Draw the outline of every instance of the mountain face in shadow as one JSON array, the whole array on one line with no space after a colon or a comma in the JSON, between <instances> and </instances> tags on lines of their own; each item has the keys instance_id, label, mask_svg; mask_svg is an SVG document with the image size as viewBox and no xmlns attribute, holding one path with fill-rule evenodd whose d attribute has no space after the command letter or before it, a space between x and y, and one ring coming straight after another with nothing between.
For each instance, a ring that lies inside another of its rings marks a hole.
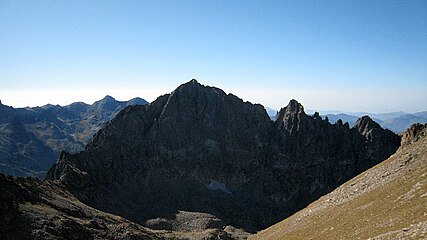
<instances>
[{"instance_id":1,"label":"mountain face in shadow","mask_svg":"<svg viewBox=\"0 0 427 240\"><path fill-rule=\"evenodd\" d=\"M54 164L59 155L60 151L65 150L69 152L78 152L84 149L85 144L92 138L94 134L110 120L121 110L129 105L146 104L145 100L138 98L133 99L127 102L120 102L109 96L91 105L79 102L68 105L63 107L58 105L46 105L41 107L27 108L17 108L17 109L0 104L0 172L3 173L18 176L34 176L43 178L48 169Z\"/></svg>"},{"instance_id":2,"label":"mountain face in shadow","mask_svg":"<svg viewBox=\"0 0 427 240\"><path fill-rule=\"evenodd\" d=\"M274 121L270 120L263 106L246 102L231 94L226 94L218 88L204 86L193 80L178 87L174 92L162 96L148 105L127 107L97 133L82 152L75 154L62 152L59 160L48 172L46 179L59 181L81 201L100 210L119 215L152 228L186 231L191 231L177 221L180 211L207 213L221 220L216 226L205 225L207 228L231 225L250 231L262 229L295 212L364 170L382 161L396 151L400 144L400 137L381 127L368 117L362 118L354 129L340 121L335 124L321 118L318 113L311 116L305 114L303 106L294 100L279 112Z\"/></svg>"}]
</instances>

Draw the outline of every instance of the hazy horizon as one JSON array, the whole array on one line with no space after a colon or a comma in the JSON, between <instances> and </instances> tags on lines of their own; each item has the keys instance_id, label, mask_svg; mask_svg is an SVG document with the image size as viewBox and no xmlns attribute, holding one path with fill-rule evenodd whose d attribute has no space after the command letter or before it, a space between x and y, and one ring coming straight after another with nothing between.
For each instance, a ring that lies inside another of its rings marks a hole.
<instances>
[{"instance_id":1,"label":"hazy horizon","mask_svg":"<svg viewBox=\"0 0 427 240\"><path fill-rule=\"evenodd\" d=\"M24 103L28 101L22 101L22 105L17 104L13 105L6 99L0 99L1 103L4 105L11 106L15 108L36 107L40 107L48 104L64 106L77 102L83 102L90 105L97 101L101 100L107 96L111 96L118 101L128 101L134 98L141 98L149 102L149 103L153 101L158 97L162 95L171 93L172 91L160 94L153 98L154 97L147 98L143 96L134 95L130 96L128 92L132 92L136 94L136 91L130 91L116 90L117 95L110 94L106 94L102 91L94 93L94 91L86 90L82 92L90 92L90 94L84 94L80 96L90 96L90 98L81 99L69 102L69 101L60 102L53 100L49 102L50 97L46 97L46 92L37 92L41 95L37 99L39 103L35 103L32 105L27 105ZM427 108L416 111L407 111L403 109L402 110L382 112L377 112L358 110L351 110L351 111L343 109L316 109L308 107L304 103L297 99L304 107L306 113L311 114L315 111L319 112L322 114L328 114L351 113L359 113L359 112L376 114L397 112L414 113L420 112L427 111ZM228 94L230 93L240 98L244 101L248 101L254 104L260 104L267 108L278 111L282 108L286 106L290 100L295 98L290 98L286 101L283 101L283 105L279 107L274 107L264 104L260 102L255 102L247 100L236 94L232 92L225 92ZM66 92L56 92L56 98L60 95L66 95L69 96L63 99L74 99L73 95L80 91L72 91ZM51 99L55 99L53 94Z\"/></svg>"},{"instance_id":2,"label":"hazy horizon","mask_svg":"<svg viewBox=\"0 0 427 240\"><path fill-rule=\"evenodd\" d=\"M377 113L403 111L411 113L427 110L427 2L423 1L321 1L243 1L187 1L183 2L151 1L27 1L2 0L0 6L0 98L4 104L15 107L40 106L49 103L63 105L78 101L90 103L109 95L119 100L128 100L135 97L141 97L151 102L157 97L172 91L181 84L195 78L202 84L220 88L245 100L276 109L286 106L290 99L295 99L302 103L306 109L325 111L337 110L349 112L364 112Z\"/></svg>"}]
</instances>

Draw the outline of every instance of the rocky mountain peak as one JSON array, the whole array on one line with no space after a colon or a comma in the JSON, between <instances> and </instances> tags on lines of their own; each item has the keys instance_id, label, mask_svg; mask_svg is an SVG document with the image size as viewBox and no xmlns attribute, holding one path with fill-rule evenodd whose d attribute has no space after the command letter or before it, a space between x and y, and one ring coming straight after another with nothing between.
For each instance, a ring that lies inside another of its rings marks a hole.
<instances>
[{"instance_id":1,"label":"rocky mountain peak","mask_svg":"<svg viewBox=\"0 0 427 240\"><path fill-rule=\"evenodd\" d=\"M193 95L197 93L198 92L204 92L214 89L211 87L205 86L199 83L196 79L193 79L181 85L172 93L172 95L175 93L186 94Z\"/></svg>"},{"instance_id":2,"label":"rocky mountain peak","mask_svg":"<svg viewBox=\"0 0 427 240\"><path fill-rule=\"evenodd\" d=\"M354 127L361 133L364 135L374 129L379 129L382 127L367 115L359 118L356 122Z\"/></svg>"},{"instance_id":3,"label":"rocky mountain peak","mask_svg":"<svg viewBox=\"0 0 427 240\"><path fill-rule=\"evenodd\" d=\"M239 99L233 96L228 97L222 90L217 88L203 85L193 79L193 80L181 85L170 94L165 96L167 99L162 111L162 116L172 115L178 118L197 120L205 119L205 121L212 121L214 116L218 117L219 112L225 110L219 107L228 99Z\"/></svg>"},{"instance_id":4,"label":"rocky mountain peak","mask_svg":"<svg viewBox=\"0 0 427 240\"><path fill-rule=\"evenodd\" d=\"M383 160L384 156L388 156L394 153L400 145L401 139L398 135L387 129L383 129L381 126L368 116L363 116L357 120L355 124L354 129L360 133L367 145L365 150L362 154L362 159L365 159L360 164L360 169L366 169L378 163Z\"/></svg>"},{"instance_id":5,"label":"rocky mountain peak","mask_svg":"<svg viewBox=\"0 0 427 240\"><path fill-rule=\"evenodd\" d=\"M191 80L187 82L180 85L177 89L183 88L194 87L199 87L203 86L203 85L199 83L196 79L191 79Z\"/></svg>"},{"instance_id":6,"label":"rocky mountain peak","mask_svg":"<svg viewBox=\"0 0 427 240\"><path fill-rule=\"evenodd\" d=\"M102 101L115 101L115 98L109 95L107 95L102 99L100 100Z\"/></svg>"},{"instance_id":7,"label":"rocky mountain peak","mask_svg":"<svg viewBox=\"0 0 427 240\"><path fill-rule=\"evenodd\" d=\"M304 111L304 107L297 101L293 99L292 99L286 107L282 108L276 116L275 122L278 127L282 126L286 129L290 130L299 128L299 127L303 121L304 126L308 116L307 116Z\"/></svg>"},{"instance_id":8,"label":"rocky mountain peak","mask_svg":"<svg viewBox=\"0 0 427 240\"><path fill-rule=\"evenodd\" d=\"M111 104L117 102L116 99L109 95L107 95L102 99L100 100L95 102L93 105L106 105Z\"/></svg>"},{"instance_id":9,"label":"rocky mountain peak","mask_svg":"<svg viewBox=\"0 0 427 240\"><path fill-rule=\"evenodd\" d=\"M97 110L102 109L108 111L115 111L119 105L119 102L117 101L112 97L108 95L107 94L104 98L98 101L94 102L94 104L92 104L90 108L93 110Z\"/></svg>"},{"instance_id":10,"label":"rocky mountain peak","mask_svg":"<svg viewBox=\"0 0 427 240\"><path fill-rule=\"evenodd\" d=\"M304 111L304 107L297 101L295 99L291 99L289 103L286 108L286 112L293 113L305 113Z\"/></svg>"}]
</instances>

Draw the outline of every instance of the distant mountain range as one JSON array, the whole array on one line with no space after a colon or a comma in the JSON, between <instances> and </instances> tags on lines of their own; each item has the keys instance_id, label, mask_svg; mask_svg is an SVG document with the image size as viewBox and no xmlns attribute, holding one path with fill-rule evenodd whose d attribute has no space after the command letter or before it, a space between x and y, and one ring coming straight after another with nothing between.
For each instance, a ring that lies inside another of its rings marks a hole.
<instances>
[{"instance_id":1,"label":"distant mountain range","mask_svg":"<svg viewBox=\"0 0 427 240\"><path fill-rule=\"evenodd\" d=\"M383 127L393 131L397 133L402 132L409 128L412 124L417 123L427 123L427 111L422 111L424 112L419 112L410 114L404 112L386 113L382 114L362 113L358 113L348 114L344 113L336 114L328 114L324 115L327 116L331 122L336 122L338 119L342 119L343 122L349 122L350 126L354 124L359 116L364 115L368 115L372 118ZM355 115L360 114L362 115Z\"/></svg>"},{"instance_id":2,"label":"distant mountain range","mask_svg":"<svg viewBox=\"0 0 427 240\"><path fill-rule=\"evenodd\" d=\"M326 116L331 123L336 123L340 118L344 123L348 122L350 126L354 126L358 118L362 116L369 116L373 119L383 127L398 133L402 132L409 128L412 124L417 123L427 123L427 111L418 112L414 113L408 113L401 111L397 112L383 113L352 112L333 111L323 111L319 112L324 120ZM266 107L266 110L272 120L274 120L277 110ZM313 114L316 111L310 110L306 111Z\"/></svg>"},{"instance_id":3,"label":"distant mountain range","mask_svg":"<svg viewBox=\"0 0 427 240\"><path fill-rule=\"evenodd\" d=\"M148 103L143 99L139 98L135 98L128 101L117 101L112 96L108 96L90 105L80 102L73 103L66 106L53 105L49 104L41 107L14 108L0 103L0 172L7 174L19 176L29 176L44 177L46 172L58 158L61 151L77 152L81 151L94 134L110 120L121 110L127 106L132 105L143 105Z\"/></svg>"}]
</instances>

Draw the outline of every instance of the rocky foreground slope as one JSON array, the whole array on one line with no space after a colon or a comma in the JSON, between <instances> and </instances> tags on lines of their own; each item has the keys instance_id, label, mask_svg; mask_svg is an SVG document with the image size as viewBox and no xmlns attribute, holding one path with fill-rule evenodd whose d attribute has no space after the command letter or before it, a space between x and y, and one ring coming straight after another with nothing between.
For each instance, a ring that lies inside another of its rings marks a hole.
<instances>
[{"instance_id":1,"label":"rocky foreground slope","mask_svg":"<svg viewBox=\"0 0 427 240\"><path fill-rule=\"evenodd\" d=\"M404 135L402 141L402 147L388 159L376 166L364 172L290 217L281 222L262 231L249 239L427 239L427 124L414 124Z\"/></svg>"},{"instance_id":2,"label":"rocky foreground slope","mask_svg":"<svg viewBox=\"0 0 427 240\"><path fill-rule=\"evenodd\" d=\"M308 117L301 104L293 100L278 113L275 121L270 120L263 106L246 102L231 94L225 94L221 89L204 86L193 80L145 106L131 106L120 112L106 127L99 131L82 152L75 154L63 152L59 160L48 173L46 179L60 183L82 202L97 209L122 216L132 221L154 229L189 232L206 229L222 229L229 225L251 232L262 229L295 212L359 173L389 157L400 146L400 138L390 131L383 129L368 117L360 118L354 128L340 121L333 125L316 114Z\"/></svg>"},{"instance_id":3,"label":"rocky foreground slope","mask_svg":"<svg viewBox=\"0 0 427 240\"><path fill-rule=\"evenodd\" d=\"M0 173L8 174L18 176L33 176L44 178L47 171L57 160L62 150L70 152L80 152L97 131L116 115L121 110L127 106L132 105L142 105L148 103L139 97L125 102L118 101L108 95L105 98L90 105L80 102L73 103L67 106L51 105L47 105L40 107L28 108L15 108L4 105L0 103Z\"/></svg>"},{"instance_id":4,"label":"rocky foreground slope","mask_svg":"<svg viewBox=\"0 0 427 240\"><path fill-rule=\"evenodd\" d=\"M38 179L29 177L25 178L0 175L0 240L14 240L18 239L25 240L41 239L46 240L109 239L167 239L246 239L249 235L241 230L228 226L223 229L199 229L203 224L203 219L216 219L208 214L181 212L177 214L182 221L189 222L188 226L195 225L199 228L188 232L153 230L120 217L97 210L82 203L71 194L60 184L49 181L42 182Z\"/></svg>"}]
</instances>

